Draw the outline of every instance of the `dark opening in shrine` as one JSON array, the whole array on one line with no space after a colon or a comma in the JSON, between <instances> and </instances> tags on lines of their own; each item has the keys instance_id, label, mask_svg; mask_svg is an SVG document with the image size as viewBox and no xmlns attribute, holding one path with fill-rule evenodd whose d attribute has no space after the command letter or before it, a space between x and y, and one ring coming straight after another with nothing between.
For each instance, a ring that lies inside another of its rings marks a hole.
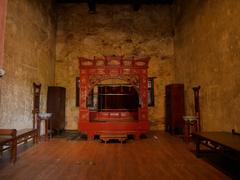
<instances>
[{"instance_id":1,"label":"dark opening in shrine","mask_svg":"<svg viewBox=\"0 0 240 180\"><path fill-rule=\"evenodd\" d=\"M138 93L137 92L134 88L135 87L130 86L118 85L119 86L111 85L104 85L102 86L98 86L98 109L99 111L103 111L107 109L123 109L129 111L133 111L137 109L139 105Z\"/></svg>"}]
</instances>

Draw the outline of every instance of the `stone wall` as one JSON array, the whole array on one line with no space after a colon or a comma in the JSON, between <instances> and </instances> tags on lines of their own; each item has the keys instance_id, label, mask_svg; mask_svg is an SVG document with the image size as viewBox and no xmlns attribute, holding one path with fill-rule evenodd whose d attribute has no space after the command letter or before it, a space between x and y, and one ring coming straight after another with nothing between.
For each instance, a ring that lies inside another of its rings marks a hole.
<instances>
[{"instance_id":1,"label":"stone wall","mask_svg":"<svg viewBox=\"0 0 240 180\"><path fill-rule=\"evenodd\" d=\"M176 30L175 43L176 65L176 77L177 81L186 85L186 105L188 114L193 114L193 92L191 88L196 85L201 85L200 96L200 103L202 123L203 130L209 131L212 130L230 130L233 128L240 130L239 110L240 102L240 29L239 23L240 15L240 1L230 0L215 1L209 0L179 0L176 7L176 11L175 26Z\"/></svg>"},{"instance_id":2,"label":"stone wall","mask_svg":"<svg viewBox=\"0 0 240 180\"><path fill-rule=\"evenodd\" d=\"M238 118L240 99L239 91L240 77L240 39L240 32L239 19L240 2L232 0L215 1L205 0L177 0L173 24L172 11L170 5L152 5L142 6L139 11L133 11L129 5L97 5L97 14L88 14L87 4L70 4L58 6L57 33L55 26L54 10L51 1L36 0L32 1L22 0L10 0L8 3L5 38L5 59L3 67L6 71L6 75L0 78L0 127L13 127L18 129L32 126L32 82L42 83L41 102L41 111L46 111L46 102L47 86L54 85L66 87L67 91L66 113L67 129L77 129L78 109L75 105L75 78L79 76L78 61L79 56L90 58L94 56L113 55L136 56L150 56L149 77L155 77L155 107L149 107L149 118L152 123L152 129L163 129L165 85L171 83L176 82L185 84L186 106L187 114L193 114L193 95L192 86L201 85L200 102L202 125L204 130L229 130L233 128L240 130L240 122ZM57 44L55 44L55 32L57 36ZM55 46L57 51L55 56Z\"/></svg>"},{"instance_id":3,"label":"stone wall","mask_svg":"<svg viewBox=\"0 0 240 180\"><path fill-rule=\"evenodd\" d=\"M171 7L167 5L156 5L142 6L139 11L133 11L130 5L97 5L97 14L88 14L88 9L86 4L79 4L77 5L69 4L67 5L62 5L58 7L57 43L56 48L56 77L55 79L56 85L66 87L67 92L66 113L66 129L77 129L78 115L79 108L75 106L75 80L78 75L79 77L78 57L82 56L88 58L93 58L93 56L113 55L136 56L150 56L151 58L149 69L149 77L156 77L155 82L155 106L149 109L149 119L153 122L152 129L162 129L164 120L164 105L165 85L173 82L174 74L174 64L173 31L171 11Z\"/></svg>"},{"instance_id":4,"label":"stone wall","mask_svg":"<svg viewBox=\"0 0 240 180\"><path fill-rule=\"evenodd\" d=\"M0 78L0 127L13 128L21 129L22 128L32 127L32 120L33 98L32 86L33 82L42 83L41 100L41 111L46 111L46 103L47 85L54 85L54 72L55 50L55 18L52 3L51 1L33 0L10 0L8 2L5 37L5 59L3 67L6 71L6 75Z\"/></svg>"}]
</instances>

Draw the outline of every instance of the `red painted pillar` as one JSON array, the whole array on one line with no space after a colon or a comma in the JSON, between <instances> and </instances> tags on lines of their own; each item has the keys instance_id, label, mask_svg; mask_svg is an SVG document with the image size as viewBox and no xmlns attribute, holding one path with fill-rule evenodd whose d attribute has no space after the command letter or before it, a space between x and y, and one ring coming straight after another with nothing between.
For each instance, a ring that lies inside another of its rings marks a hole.
<instances>
[{"instance_id":1,"label":"red painted pillar","mask_svg":"<svg viewBox=\"0 0 240 180\"><path fill-rule=\"evenodd\" d=\"M7 0L0 0L0 68L1 70L3 66L4 56L4 42L5 26L6 16L7 12L6 14L7 10Z\"/></svg>"}]
</instances>

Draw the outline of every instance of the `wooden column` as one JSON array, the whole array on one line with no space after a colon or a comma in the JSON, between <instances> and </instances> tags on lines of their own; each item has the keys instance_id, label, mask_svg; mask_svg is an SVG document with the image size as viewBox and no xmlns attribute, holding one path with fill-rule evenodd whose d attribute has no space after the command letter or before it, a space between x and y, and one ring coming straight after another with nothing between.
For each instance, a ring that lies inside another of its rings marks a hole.
<instances>
[{"instance_id":1,"label":"wooden column","mask_svg":"<svg viewBox=\"0 0 240 180\"><path fill-rule=\"evenodd\" d=\"M32 109L33 117L33 129L37 128L36 127L36 122L38 117L37 116L39 112L40 104L40 98L41 84L39 84L33 83L33 111ZM39 133L38 135L40 135Z\"/></svg>"},{"instance_id":2,"label":"wooden column","mask_svg":"<svg viewBox=\"0 0 240 180\"><path fill-rule=\"evenodd\" d=\"M4 43L5 27L7 7L7 0L0 0L0 71L3 67L4 55Z\"/></svg>"},{"instance_id":3,"label":"wooden column","mask_svg":"<svg viewBox=\"0 0 240 180\"><path fill-rule=\"evenodd\" d=\"M201 127L200 114L199 98L199 94L200 86L196 86L198 87L193 87L194 97L194 102L195 114L198 118L197 131L201 132L199 131L201 131Z\"/></svg>"}]
</instances>

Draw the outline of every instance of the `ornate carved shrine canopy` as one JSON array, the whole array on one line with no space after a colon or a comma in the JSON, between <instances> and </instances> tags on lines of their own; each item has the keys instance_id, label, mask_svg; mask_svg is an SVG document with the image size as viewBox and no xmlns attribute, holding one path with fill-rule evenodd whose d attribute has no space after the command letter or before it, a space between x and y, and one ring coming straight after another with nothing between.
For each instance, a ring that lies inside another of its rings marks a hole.
<instances>
[{"instance_id":1,"label":"ornate carved shrine canopy","mask_svg":"<svg viewBox=\"0 0 240 180\"><path fill-rule=\"evenodd\" d=\"M108 129L114 130L139 131L137 134L143 133L149 129L148 117L148 63L150 59L149 57L143 58L137 58L133 57L129 58L125 58L122 56L105 56L102 58L97 58L89 59L81 57L79 58L80 78L80 100L79 117L79 121L78 126L80 130L87 133L89 138L100 131L104 131L105 129L101 129L103 123L94 123L90 121L89 114L89 110L86 105L87 96L89 91L96 85L102 81L108 79L120 79L126 81L130 84L135 87L139 95L140 105L141 105L138 110L138 120L136 125L131 125L132 128L126 129L120 127L124 124L118 124L117 125L115 121L113 126L111 123L106 123L109 125ZM106 129L106 124L103 125Z\"/></svg>"}]
</instances>

